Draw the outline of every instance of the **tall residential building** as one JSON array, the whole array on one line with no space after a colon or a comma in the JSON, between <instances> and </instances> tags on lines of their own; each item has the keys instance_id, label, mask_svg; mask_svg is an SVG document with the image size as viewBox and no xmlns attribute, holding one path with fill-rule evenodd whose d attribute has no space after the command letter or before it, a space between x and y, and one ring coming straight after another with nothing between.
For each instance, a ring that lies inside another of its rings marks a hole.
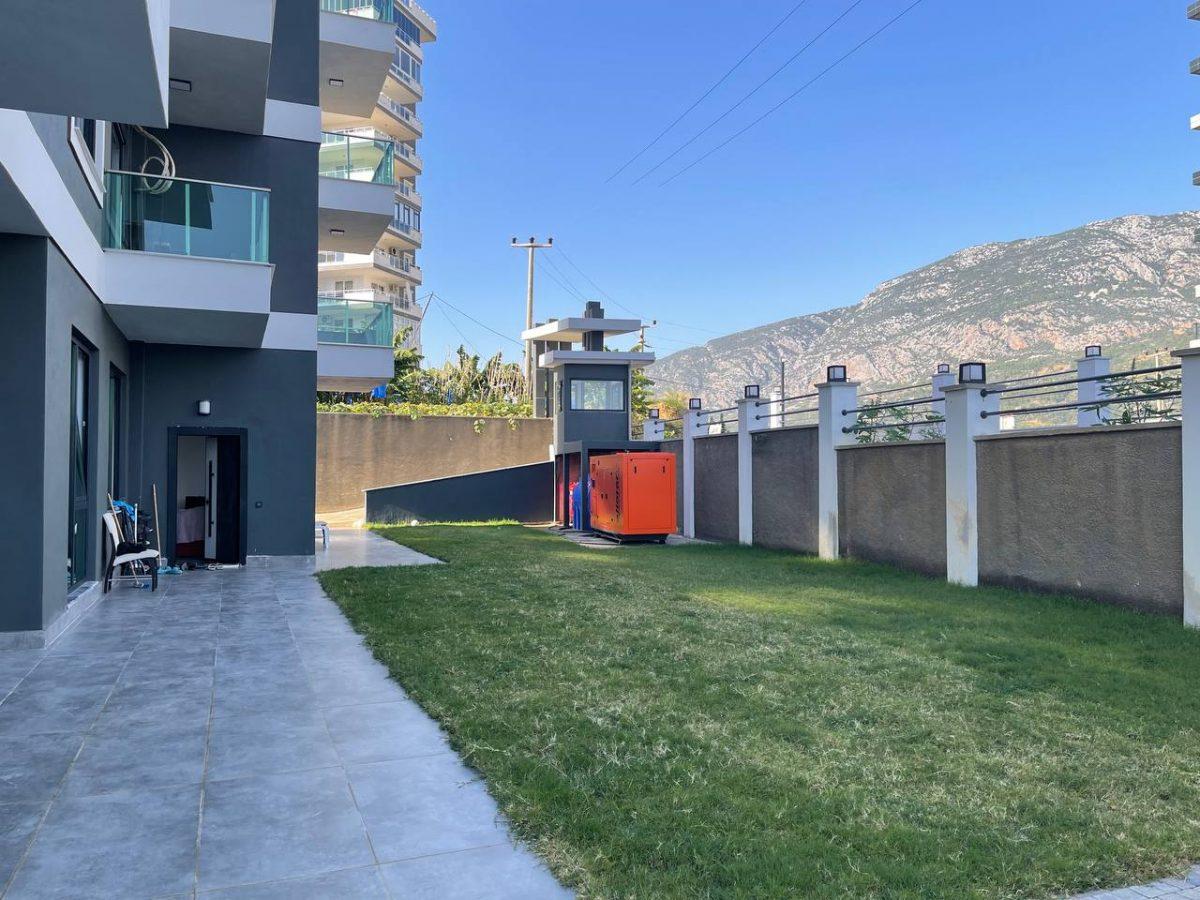
<instances>
[{"instance_id":1,"label":"tall residential building","mask_svg":"<svg viewBox=\"0 0 1200 900\"><path fill-rule=\"evenodd\" d=\"M323 240L318 259L318 288L324 305L339 300L356 302L365 317L385 303L391 305L396 334L406 334L404 345L419 349L423 310L416 299L423 276L416 255L422 244L422 200L417 181L424 167L416 146L425 131L417 110L423 96L424 45L436 40L436 22L415 1L411 0L333 0L358 14L393 20L395 27L387 76L380 90L371 97L369 107L343 102L338 94L343 88L322 84L323 166L347 168L351 179L379 179L379 172L386 168L396 187L389 203L387 227L372 248L365 250L341 246L335 235ZM369 390L373 385L322 378L318 387L324 390Z\"/></svg>"},{"instance_id":2,"label":"tall residential building","mask_svg":"<svg viewBox=\"0 0 1200 900\"><path fill-rule=\"evenodd\" d=\"M385 89L395 92L396 26L392 7L335 0L129 0L70 3L54 13L32 4L7 4L1 15L0 56L15 76L0 83L0 294L6 321L0 333L0 375L8 425L0 450L11 527L0 547L0 646L37 646L51 639L97 598L107 542L102 518L111 497L137 504L142 517L157 507L162 552L170 559L238 563L256 556L314 553L315 393L318 382L376 385L391 373L391 312L345 298L319 300L314 258L319 251L370 254L394 220L393 148L345 137L345 164L333 166L322 130L322 114L370 119Z\"/></svg>"}]
</instances>

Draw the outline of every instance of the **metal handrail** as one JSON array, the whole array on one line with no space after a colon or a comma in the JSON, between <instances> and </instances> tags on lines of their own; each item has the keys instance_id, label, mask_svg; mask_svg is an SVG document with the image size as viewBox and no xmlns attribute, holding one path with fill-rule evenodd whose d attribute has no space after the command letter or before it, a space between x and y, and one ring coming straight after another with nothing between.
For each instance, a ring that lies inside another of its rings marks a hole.
<instances>
[{"instance_id":1,"label":"metal handrail","mask_svg":"<svg viewBox=\"0 0 1200 900\"><path fill-rule=\"evenodd\" d=\"M932 382L922 382L910 386L876 391L859 395L861 397L867 397L887 395L928 387L932 387Z\"/></svg>"},{"instance_id":2,"label":"metal handrail","mask_svg":"<svg viewBox=\"0 0 1200 900\"><path fill-rule=\"evenodd\" d=\"M989 389L985 387L981 389L981 397L999 393L1007 393L1019 391L1086 383L1140 375L1153 374L1168 371L1179 371L1182 365L1176 364L1143 369L1138 369L1100 375L1042 383L1025 387Z\"/></svg>"},{"instance_id":3,"label":"metal handrail","mask_svg":"<svg viewBox=\"0 0 1200 900\"><path fill-rule=\"evenodd\" d=\"M1036 375L1003 380L995 383L1002 385L1022 383L1056 377L1070 374L1076 371L1074 368L1064 370Z\"/></svg>"},{"instance_id":4,"label":"metal handrail","mask_svg":"<svg viewBox=\"0 0 1200 900\"><path fill-rule=\"evenodd\" d=\"M808 394L798 395L790 397L782 398L775 400L769 398L765 399L761 399L756 402L756 406L760 406L772 403L785 403L797 400L815 398L819 396L817 393L810 393Z\"/></svg>"},{"instance_id":5,"label":"metal handrail","mask_svg":"<svg viewBox=\"0 0 1200 900\"><path fill-rule=\"evenodd\" d=\"M942 398L929 397L905 401L898 401L887 404L881 404L842 410L840 414L845 415L870 411L882 410L923 405L938 402L942 402Z\"/></svg>"},{"instance_id":6,"label":"metal handrail","mask_svg":"<svg viewBox=\"0 0 1200 900\"><path fill-rule=\"evenodd\" d=\"M270 193L272 188L222 182L191 178L173 177L141 172L115 169L107 169L105 174L116 174L142 178L152 182L162 181L191 183L233 188L263 193Z\"/></svg>"},{"instance_id":7,"label":"metal handrail","mask_svg":"<svg viewBox=\"0 0 1200 900\"><path fill-rule=\"evenodd\" d=\"M939 420L934 421L924 422L898 423L886 423L882 424L847 427L842 427L842 433L847 434L883 430L920 428L943 424L943 420Z\"/></svg>"},{"instance_id":8,"label":"metal handrail","mask_svg":"<svg viewBox=\"0 0 1200 900\"><path fill-rule=\"evenodd\" d=\"M790 415L801 415L819 412L819 407L812 407L810 408L795 410L786 410L774 413L756 415L755 420L768 419Z\"/></svg>"},{"instance_id":9,"label":"metal handrail","mask_svg":"<svg viewBox=\"0 0 1200 900\"><path fill-rule=\"evenodd\" d=\"M995 416L1014 415L1021 415L1036 412L1062 411L1083 408L1097 408L1110 405L1158 399L1177 399L1182 397L1182 391L1168 391L1120 398L1104 399L1089 401L1079 401L1071 403L1002 411L980 411L980 417L984 419Z\"/></svg>"}]
</instances>

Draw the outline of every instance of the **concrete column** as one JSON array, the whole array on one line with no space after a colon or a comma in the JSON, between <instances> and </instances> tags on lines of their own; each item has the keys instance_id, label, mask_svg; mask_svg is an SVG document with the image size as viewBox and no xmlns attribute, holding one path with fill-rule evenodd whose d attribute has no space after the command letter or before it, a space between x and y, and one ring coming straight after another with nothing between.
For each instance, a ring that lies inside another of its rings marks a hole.
<instances>
[{"instance_id":1,"label":"concrete column","mask_svg":"<svg viewBox=\"0 0 1200 900\"><path fill-rule=\"evenodd\" d=\"M1091 378L1108 374L1111 370L1111 359L1102 355L1101 347L1095 346L1094 350L1090 347L1085 353L1085 357L1077 361L1077 378ZM1098 381L1082 382L1077 385L1077 401L1085 403L1098 402L1104 398L1103 382ZM1107 418L1106 411L1081 408L1077 410L1077 424L1081 427L1087 427L1104 425Z\"/></svg>"},{"instance_id":2,"label":"concrete column","mask_svg":"<svg viewBox=\"0 0 1200 900\"><path fill-rule=\"evenodd\" d=\"M683 533L685 537L695 538L695 440L701 429L700 421L703 415L701 410L687 409L683 414L682 442L683 486Z\"/></svg>"},{"instance_id":3,"label":"concrete column","mask_svg":"<svg viewBox=\"0 0 1200 900\"><path fill-rule=\"evenodd\" d=\"M755 420L760 408L758 399L738 399L737 404L737 479L738 525L739 543L745 545L753 545L753 486L752 441L754 432L760 430L766 424L761 420Z\"/></svg>"},{"instance_id":4,"label":"concrete column","mask_svg":"<svg viewBox=\"0 0 1200 900\"><path fill-rule=\"evenodd\" d=\"M779 390L775 390L770 393L769 402L760 408L760 414L772 417L771 418L759 420L768 428L775 429L785 426L782 414L784 406L782 402L783 393Z\"/></svg>"},{"instance_id":5,"label":"concrete column","mask_svg":"<svg viewBox=\"0 0 1200 900\"><path fill-rule=\"evenodd\" d=\"M931 378L931 396L937 401L930 405L930 414L939 415L944 419L946 411L945 396L944 392L945 388L955 383L955 377L949 366L942 364ZM943 422L935 429L945 437L945 423Z\"/></svg>"},{"instance_id":6,"label":"concrete column","mask_svg":"<svg viewBox=\"0 0 1200 900\"><path fill-rule=\"evenodd\" d=\"M1182 501L1184 624L1190 627L1200 627L1200 346L1174 351L1172 355L1180 360L1182 367L1182 417L1181 430L1182 452Z\"/></svg>"},{"instance_id":7,"label":"concrete column","mask_svg":"<svg viewBox=\"0 0 1200 900\"><path fill-rule=\"evenodd\" d=\"M978 522L977 459L975 438L980 435L997 433L999 429L999 394L983 395L986 384L956 384L943 388L946 409L945 444L947 577L951 583L973 586L978 585Z\"/></svg>"},{"instance_id":8,"label":"concrete column","mask_svg":"<svg viewBox=\"0 0 1200 900\"><path fill-rule=\"evenodd\" d=\"M642 439L645 441L664 441L666 424L659 419L645 419Z\"/></svg>"},{"instance_id":9,"label":"concrete column","mask_svg":"<svg viewBox=\"0 0 1200 900\"><path fill-rule=\"evenodd\" d=\"M855 443L854 436L844 431L854 424L857 414L846 412L858 406L857 391L859 384L847 381L835 382L826 381L816 385L818 396L818 498L819 552L821 559L839 559L837 448Z\"/></svg>"}]
</instances>

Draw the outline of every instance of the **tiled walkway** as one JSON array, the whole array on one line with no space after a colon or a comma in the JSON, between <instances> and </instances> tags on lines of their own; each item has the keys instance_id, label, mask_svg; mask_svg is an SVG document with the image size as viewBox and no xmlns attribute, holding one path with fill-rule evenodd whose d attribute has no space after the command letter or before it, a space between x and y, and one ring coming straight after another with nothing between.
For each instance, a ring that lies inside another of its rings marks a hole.
<instances>
[{"instance_id":1,"label":"tiled walkway","mask_svg":"<svg viewBox=\"0 0 1200 900\"><path fill-rule=\"evenodd\" d=\"M1200 900L1200 866L1195 866L1183 879L1164 879L1143 885L1118 889L1101 890L1079 895L1077 900L1131 900L1146 900L1146 898L1167 898L1167 900Z\"/></svg>"},{"instance_id":2,"label":"tiled walkway","mask_svg":"<svg viewBox=\"0 0 1200 900\"><path fill-rule=\"evenodd\" d=\"M0 651L0 894L6 897L471 898L541 898L569 896L528 851L514 846L485 787L450 749L438 728L385 673L311 575L314 566L419 564L434 561L363 532L334 532L331 548L313 563L282 559L249 568L165 576L157 593L121 586L46 651Z\"/></svg>"}]
</instances>

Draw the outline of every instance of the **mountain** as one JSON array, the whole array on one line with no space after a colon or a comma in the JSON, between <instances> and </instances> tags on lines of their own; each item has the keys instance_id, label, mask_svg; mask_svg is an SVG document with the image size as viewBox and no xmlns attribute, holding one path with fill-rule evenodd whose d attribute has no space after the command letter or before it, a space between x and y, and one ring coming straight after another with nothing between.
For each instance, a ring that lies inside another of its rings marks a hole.
<instances>
[{"instance_id":1,"label":"mountain","mask_svg":"<svg viewBox=\"0 0 1200 900\"><path fill-rule=\"evenodd\" d=\"M704 397L708 406L733 400L747 383L761 383L764 394L779 384L779 363L785 363L787 394L803 393L819 380L827 364L846 364L851 378L872 389L911 384L927 379L938 362L989 361L989 377L1011 377L1068 368L1088 344L1102 344L1116 366L1124 367L1137 355L1187 344L1200 311L1194 288L1200 283L1200 251L1192 241L1200 223L1198 211L1162 216L1133 215L1094 223L1055 235L970 247L932 264L884 282L855 305L797 317L728 335L665 357L648 370L659 394L677 391Z\"/></svg>"}]
</instances>

